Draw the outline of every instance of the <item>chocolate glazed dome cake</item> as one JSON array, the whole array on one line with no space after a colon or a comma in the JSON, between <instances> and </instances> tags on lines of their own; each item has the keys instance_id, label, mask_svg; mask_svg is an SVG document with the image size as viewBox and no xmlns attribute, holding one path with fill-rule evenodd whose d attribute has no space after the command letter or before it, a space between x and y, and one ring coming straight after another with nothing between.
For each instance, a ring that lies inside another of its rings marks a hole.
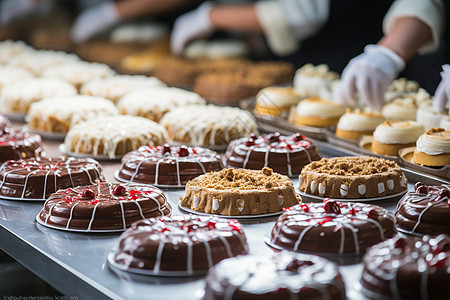
<instances>
[{"instance_id":1,"label":"chocolate glazed dome cake","mask_svg":"<svg viewBox=\"0 0 450 300\"><path fill-rule=\"evenodd\" d=\"M231 167L236 168L253 169L258 170L264 167L270 167L275 172L292 177L300 174L303 167L311 162L322 158L315 143L298 133L290 136L284 136L277 132L271 134L260 136L252 134L248 137L232 141L229 145L224 157L224 163L227 168Z\"/></svg>"},{"instance_id":2,"label":"chocolate glazed dome cake","mask_svg":"<svg viewBox=\"0 0 450 300\"><path fill-rule=\"evenodd\" d=\"M41 137L37 134L32 133L24 130L18 130L10 129L9 131L0 136L0 163L9 160L27 159L27 158L43 156L44 152L41 141Z\"/></svg>"},{"instance_id":3,"label":"chocolate glazed dome cake","mask_svg":"<svg viewBox=\"0 0 450 300\"><path fill-rule=\"evenodd\" d=\"M56 158L32 158L24 160L11 160L4 163L0 168L0 196L27 199L40 199L44 200L53 193L61 189L83 185L95 184L99 180L104 180L101 165L96 161L89 158L85 159L81 159L70 157L60 157Z\"/></svg>"},{"instance_id":4,"label":"chocolate glazed dome cake","mask_svg":"<svg viewBox=\"0 0 450 300\"><path fill-rule=\"evenodd\" d=\"M414 191L408 192L399 202L395 214L395 222L398 230L408 234L427 234L431 235L446 234L450 235L450 185L432 186L428 186L421 182L415 184Z\"/></svg>"}]
</instances>

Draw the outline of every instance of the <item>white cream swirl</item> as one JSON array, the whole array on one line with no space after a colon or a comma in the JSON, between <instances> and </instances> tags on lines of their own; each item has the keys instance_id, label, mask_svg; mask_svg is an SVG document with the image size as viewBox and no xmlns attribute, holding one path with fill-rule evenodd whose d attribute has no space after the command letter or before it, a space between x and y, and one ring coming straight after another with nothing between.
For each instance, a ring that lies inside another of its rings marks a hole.
<instances>
[{"instance_id":1,"label":"white cream swirl","mask_svg":"<svg viewBox=\"0 0 450 300\"><path fill-rule=\"evenodd\" d=\"M346 112L339 120L337 127L342 130L355 131L366 131L375 130L376 127L384 121L384 117L382 115L374 113L356 112Z\"/></svg>"},{"instance_id":2,"label":"white cream swirl","mask_svg":"<svg viewBox=\"0 0 450 300\"><path fill-rule=\"evenodd\" d=\"M425 153L429 155L437 155L446 153L450 153L450 131L439 131L437 132L429 131L426 133L421 135L418 139L416 145L416 150L419 152Z\"/></svg>"},{"instance_id":3,"label":"white cream swirl","mask_svg":"<svg viewBox=\"0 0 450 300\"><path fill-rule=\"evenodd\" d=\"M345 107L341 104L332 101L320 99L320 98L313 97L302 101L297 105L296 111L297 115L302 116L316 116L320 118L332 118L339 117L345 113Z\"/></svg>"},{"instance_id":4,"label":"white cream swirl","mask_svg":"<svg viewBox=\"0 0 450 300\"><path fill-rule=\"evenodd\" d=\"M415 142L420 135L424 133L425 130L423 125L413 121L387 121L377 126L372 137L376 140L381 143L388 144L406 144Z\"/></svg>"},{"instance_id":5,"label":"white cream swirl","mask_svg":"<svg viewBox=\"0 0 450 300\"><path fill-rule=\"evenodd\" d=\"M295 91L293 87L268 87L263 89L258 93L256 102L260 105L264 106L283 107L288 107L296 104L300 102L301 98Z\"/></svg>"}]
</instances>

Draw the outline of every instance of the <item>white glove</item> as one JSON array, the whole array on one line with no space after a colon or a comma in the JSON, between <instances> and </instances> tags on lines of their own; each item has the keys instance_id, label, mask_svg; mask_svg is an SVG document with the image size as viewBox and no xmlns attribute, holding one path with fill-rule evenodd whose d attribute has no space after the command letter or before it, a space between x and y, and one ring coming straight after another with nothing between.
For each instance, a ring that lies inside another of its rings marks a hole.
<instances>
[{"instance_id":1,"label":"white glove","mask_svg":"<svg viewBox=\"0 0 450 300\"><path fill-rule=\"evenodd\" d=\"M351 60L343 71L341 83L334 94L335 100L347 105L357 105L356 91L358 93L364 104L369 106L375 110L380 111L385 101L384 94L391 82L395 79L398 74L405 66L405 61L393 51L385 47L378 45L367 45L363 53Z\"/></svg>"},{"instance_id":2,"label":"white glove","mask_svg":"<svg viewBox=\"0 0 450 300\"><path fill-rule=\"evenodd\" d=\"M32 11L36 4L33 0L6 0L1 2L0 9L0 27L8 24L15 19L26 15Z\"/></svg>"},{"instance_id":3,"label":"white glove","mask_svg":"<svg viewBox=\"0 0 450 300\"><path fill-rule=\"evenodd\" d=\"M442 80L439 84L435 93L433 105L435 111L440 112L444 111L446 106L450 99L450 65L447 64L442 66L443 70L441 73Z\"/></svg>"},{"instance_id":4,"label":"white glove","mask_svg":"<svg viewBox=\"0 0 450 300\"><path fill-rule=\"evenodd\" d=\"M211 34L214 30L213 26L210 19L210 12L214 5L210 2L205 2L194 10L178 17L174 24L173 30L171 36L171 50L174 54L178 55L182 54L187 44L191 41L195 39L205 37Z\"/></svg>"},{"instance_id":5,"label":"white glove","mask_svg":"<svg viewBox=\"0 0 450 300\"><path fill-rule=\"evenodd\" d=\"M120 17L118 13L114 2L105 2L84 11L77 17L72 27L71 33L71 37L73 41L77 43L81 43L86 41L95 35L107 29L113 25L120 21Z\"/></svg>"}]
</instances>

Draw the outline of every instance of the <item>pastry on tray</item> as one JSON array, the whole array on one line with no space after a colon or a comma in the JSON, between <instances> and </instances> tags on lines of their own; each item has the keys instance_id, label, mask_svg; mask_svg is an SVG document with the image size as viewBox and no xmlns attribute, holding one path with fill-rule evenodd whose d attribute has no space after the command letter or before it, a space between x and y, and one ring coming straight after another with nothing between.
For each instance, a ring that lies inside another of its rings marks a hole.
<instances>
[{"instance_id":1,"label":"pastry on tray","mask_svg":"<svg viewBox=\"0 0 450 300\"><path fill-rule=\"evenodd\" d=\"M421 124L425 127L425 130L428 130L432 128L439 128L442 117L443 118L448 115L448 111L446 112L438 112L434 110L433 105L433 100L431 99L426 101L425 101L419 105L419 107L417 111L417 122Z\"/></svg>"},{"instance_id":2,"label":"pastry on tray","mask_svg":"<svg viewBox=\"0 0 450 300\"><path fill-rule=\"evenodd\" d=\"M186 195L181 199L180 206L199 212L232 216L245 215L258 215L278 212L285 208L299 203L302 200L296 195L292 181L288 177L272 172L272 169L266 167L259 171L239 169L224 169L220 171L207 173L189 181L186 185Z\"/></svg>"},{"instance_id":3,"label":"pastry on tray","mask_svg":"<svg viewBox=\"0 0 450 300\"><path fill-rule=\"evenodd\" d=\"M253 110L255 113L264 114L275 116L280 116L287 115L290 110L292 106L296 105L300 102L301 98L296 92L293 87L283 87L271 86L263 89L259 91L256 97L256 101L255 106Z\"/></svg>"},{"instance_id":4,"label":"pastry on tray","mask_svg":"<svg viewBox=\"0 0 450 300\"><path fill-rule=\"evenodd\" d=\"M450 235L450 185L432 186L428 186L421 182L415 184L413 191L407 193L398 203L395 213L395 222L399 231L409 234L426 234L431 235L446 234Z\"/></svg>"},{"instance_id":5,"label":"pastry on tray","mask_svg":"<svg viewBox=\"0 0 450 300\"><path fill-rule=\"evenodd\" d=\"M399 149L410 147L415 145L417 140L421 134L425 131L423 125L413 121L386 121L377 126L373 134L372 147L372 151L377 154L392 156L398 156Z\"/></svg>"},{"instance_id":6,"label":"pastry on tray","mask_svg":"<svg viewBox=\"0 0 450 300\"><path fill-rule=\"evenodd\" d=\"M364 267L361 279L362 291L363 295L371 299L446 299L450 293L450 287L447 282L450 282L450 238L446 235L440 235L436 237L429 236L404 238L398 236L373 246L364 257Z\"/></svg>"},{"instance_id":7,"label":"pastry on tray","mask_svg":"<svg viewBox=\"0 0 450 300\"><path fill-rule=\"evenodd\" d=\"M65 151L78 154L87 155L95 155L93 156L103 155L113 159L119 157L144 145L154 146L164 144L167 139L167 133L163 127L157 123L141 117L117 115L115 116L103 116L80 123L72 127L67 134L65 138Z\"/></svg>"},{"instance_id":8,"label":"pastry on tray","mask_svg":"<svg viewBox=\"0 0 450 300\"><path fill-rule=\"evenodd\" d=\"M330 127L335 125L338 123L339 119L345 112L345 107L341 104L329 100L325 100L317 97L312 97L301 101L296 107L295 112L294 124L299 125L317 127Z\"/></svg>"},{"instance_id":9,"label":"pastry on tray","mask_svg":"<svg viewBox=\"0 0 450 300\"><path fill-rule=\"evenodd\" d=\"M161 190L149 185L124 185L98 181L96 184L80 186L74 188L62 189L52 194L46 201L37 218L39 219L41 224L58 229L69 230L74 230L87 232L94 231L121 231L131 226L131 224L139 220L153 217L170 216L172 211L171 207L165 195Z\"/></svg>"},{"instance_id":10,"label":"pastry on tray","mask_svg":"<svg viewBox=\"0 0 450 300\"><path fill-rule=\"evenodd\" d=\"M381 158L365 156L354 157L345 157L323 158L319 161L313 162L304 167L299 178L299 190L307 194L329 198L355 199L358 198L372 198L395 194L407 190L407 181L401 169L395 162Z\"/></svg>"},{"instance_id":11,"label":"pastry on tray","mask_svg":"<svg viewBox=\"0 0 450 300\"><path fill-rule=\"evenodd\" d=\"M396 232L393 217L383 208L375 205L362 203L342 202L327 199L322 203L301 204L285 209L284 213L278 218L271 232L270 242L275 247L291 251L312 253L329 256L346 255L362 255L367 248L394 236Z\"/></svg>"},{"instance_id":12,"label":"pastry on tray","mask_svg":"<svg viewBox=\"0 0 450 300\"><path fill-rule=\"evenodd\" d=\"M329 70L328 65L322 64L315 66L311 64L306 64L298 69L295 74L294 81L294 87L298 94L302 97L311 97L315 96L317 97L321 96L322 90L329 90L333 82L334 81L339 79L339 74Z\"/></svg>"},{"instance_id":13,"label":"pastry on tray","mask_svg":"<svg viewBox=\"0 0 450 300\"><path fill-rule=\"evenodd\" d=\"M325 299L342 300L346 299L345 286L337 265L323 258L313 255L286 252L274 253L268 256L260 255L246 255L224 260L212 268L206 277L205 300L234 299L277 299L281 300L304 299Z\"/></svg>"},{"instance_id":14,"label":"pastry on tray","mask_svg":"<svg viewBox=\"0 0 450 300\"><path fill-rule=\"evenodd\" d=\"M33 78L34 76L31 72L23 68L18 67L14 67L6 65L2 65L0 69L0 92L1 94L2 87L21 80Z\"/></svg>"},{"instance_id":15,"label":"pastry on tray","mask_svg":"<svg viewBox=\"0 0 450 300\"><path fill-rule=\"evenodd\" d=\"M3 196L11 198L30 199L40 199L45 200L53 193L61 189L71 188L83 185L95 184L97 180L104 180L102 169L98 162L89 158L83 159L79 159L71 157L58 157L54 158L31 158L23 160L9 160L0 167L0 197Z\"/></svg>"},{"instance_id":16,"label":"pastry on tray","mask_svg":"<svg viewBox=\"0 0 450 300\"><path fill-rule=\"evenodd\" d=\"M153 275L191 276L206 273L208 269L222 260L234 256L248 254L248 246L244 232L240 224L234 220L221 219L214 217L200 217L191 215L187 216L159 217L142 220L133 223L131 227L121 235L119 243L113 257L114 263L122 269L131 271L138 270Z\"/></svg>"},{"instance_id":17,"label":"pastry on tray","mask_svg":"<svg viewBox=\"0 0 450 300\"><path fill-rule=\"evenodd\" d=\"M10 129L6 132L4 131L3 135L0 135L0 163L8 160L12 160L25 159L27 158L44 156L45 154L43 147L42 142L40 135L24 130Z\"/></svg>"},{"instance_id":18,"label":"pastry on tray","mask_svg":"<svg viewBox=\"0 0 450 300\"><path fill-rule=\"evenodd\" d=\"M341 116L338 123L336 127L336 136L347 139L356 140L360 138L364 135L372 135L377 126L384 121L384 117L380 114L373 112L365 112L358 109L352 111L348 109L345 114Z\"/></svg>"},{"instance_id":19,"label":"pastry on tray","mask_svg":"<svg viewBox=\"0 0 450 300\"><path fill-rule=\"evenodd\" d=\"M241 168L259 170L265 167L269 167L275 172L292 177L297 176L305 165L321 158L318 148L315 143L299 133L288 136L284 136L277 132L260 136L252 134L247 137L232 141L223 157L224 161L225 167Z\"/></svg>"},{"instance_id":20,"label":"pastry on tray","mask_svg":"<svg viewBox=\"0 0 450 300\"><path fill-rule=\"evenodd\" d=\"M427 166L436 167L440 167L445 166L450 164L450 130L446 130L442 128L432 128L418 138L414 152L414 163Z\"/></svg>"},{"instance_id":21,"label":"pastry on tray","mask_svg":"<svg viewBox=\"0 0 450 300\"><path fill-rule=\"evenodd\" d=\"M411 95L415 93L418 93L421 88L420 87L418 82L417 81L409 80L406 78L402 77L392 81L392 82L388 87L385 94L385 100L388 101L388 102L397 97L401 97L407 95Z\"/></svg>"},{"instance_id":22,"label":"pastry on tray","mask_svg":"<svg viewBox=\"0 0 450 300\"><path fill-rule=\"evenodd\" d=\"M208 172L221 170L223 166L221 162L220 157L216 152L205 148L196 147L178 146L165 144L165 145L153 147L149 146L142 146L137 150L127 153L122 159L122 163L117 175L117 178L122 181L167 186L182 187L190 180Z\"/></svg>"},{"instance_id":23,"label":"pastry on tray","mask_svg":"<svg viewBox=\"0 0 450 300\"><path fill-rule=\"evenodd\" d=\"M382 115L388 120L402 120L406 121L408 120L412 121L416 121L417 115L417 110L421 103L428 101L432 97L423 89L419 89L418 93L411 93L403 94L393 97L388 103L383 106L382 111Z\"/></svg>"}]
</instances>

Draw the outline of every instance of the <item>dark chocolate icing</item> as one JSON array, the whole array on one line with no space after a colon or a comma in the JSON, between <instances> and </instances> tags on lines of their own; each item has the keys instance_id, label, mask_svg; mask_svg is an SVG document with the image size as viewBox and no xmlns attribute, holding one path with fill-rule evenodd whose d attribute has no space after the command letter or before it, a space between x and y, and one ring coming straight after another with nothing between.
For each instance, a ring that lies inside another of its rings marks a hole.
<instances>
[{"instance_id":1,"label":"dark chocolate icing","mask_svg":"<svg viewBox=\"0 0 450 300\"><path fill-rule=\"evenodd\" d=\"M152 186L136 185L121 185L104 182L98 182L97 184L61 190L51 195L45 203L43 208L38 216L43 223L62 229L71 229L82 230L88 232L92 230L124 230L129 227L135 221L151 217L169 215L171 214L171 207L167 201L166 197L162 191Z\"/></svg>"},{"instance_id":2,"label":"dark chocolate icing","mask_svg":"<svg viewBox=\"0 0 450 300\"><path fill-rule=\"evenodd\" d=\"M95 184L97 180L103 180L102 168L98 162L90 158L82 159L62 157L56 158L32 158L24 160L11 160L4 163L0 169L0 195L14 198L45 199L53 193L60 189L82 185Z\"/></svg>"},{"instance_id":3,"label":"dark chocolate icing","mask_svg":"<svg viewBox=\"0 0 450 300\"><path fill-rule=\"evenodd\" d=\"M190 180L198 176L211 171L217 171L223 168L219 155L215 152L204 148L197 147L175 146L164 145L155 147L144 146L125 155L122 160L122 164L118 174L119 179L130 182L143 183L167 186L184 186Z\"/></svg>"},{"instance_id":4,"label":"dark chocolate icing","mask_svg":"<svg viewBox=\"0 0 450 300\"><path fill-rule=\"evenodd\" d=\"M416 183L414 191L408 192L399 202L395 214L395 222L398 230L410 234L421 234L438 235L444 233L450 235L450 185L434 186L428 186L420 182Z\"/></svg>"},{"instance_id":5,"label":"dark chocolate icing","mask_svg":"<svg viewBox=\"0 0 450 300\"><path fill-rule=\"evenodd\" d=\"M393 217L389 215L387 211L381 207L369 204L346 202L336 202L332 200L326 200L322 203L300 204L287 209L277 220L271 232L271 243L281 248L293 251L304 252L313 252L320 255L341 255L346 254L359 255L364 253L367 248L394 235L396 231L394 226Z\"/></svg>"},{"instance_id":6,"label":"dark chocolate icing","mask_svg":"<svg viewBox=\"0 0 450 300\"><path fill-rule=\"evenodd\" d=\"M41 157L44 153L41 141L41 137L38 135L27 131L21 130L15 130L11 129L10 132L4 134L0 136L0 162L11 160L24 159L34 157Z\"/></svg>"},{"instance_id":7,"label":"dark chocolate icing","mask_svg":"<svg viewBox=\"0 0 450 300\"><path fill-rule=\"evenodd\" d=\"M441 235L434 238L427 236L402 238L398 236L378 244L370 248L364 258L364 268L361 280L363 294L373 299L447 299L450 294L450 237L445 235Z\"/></svg>"},{"instance_id":8,"label":"dark chocolate icing","mask_svg":"<svg viewBox=\"0 0 450 300\"><path fill-rule=\"evenodd\" d=\"M248 137L232 141L229 145L224 157L224 163L226 167L253 169L261 169L264 167L270 167L276 172L284 175L293 176L299 175L303 167L313 161L321 159L321 157L317 147L314 143L298 133L290 136L283 136L278 133L273 133L268 135L258 136L253 134Z\"/></svg>"},{"instance_id":9,"label":"dark chocolate icing","mask_svg":"<svg viewBox=\"0 0 450 300\"><path fill-rule=\"evenodd\" d=\"M264 300L275 299L279 300L288 299L346 299L344 283L336 265L323 258L313 255L287 252L275 253L270 256L258 256L252 255L240 256L224 260L211 269L206 277L205 300L258 299Z\"/></svg>"},{"instance_id":10,"label":"dark chocolate icing","mask_svg":"<svg viewBox=\"0 0 450 300\"><path fill-rule=\"evenodd\" d=\"M191 215L187 216L181 216L154 218L139 221L135 223L126 231L121 236L118 248L114 256L115 262L127 268L144 269L151 271L156 275L166 272L176 272L186 275L192 275L201 272L205 273L212 266L225 258L248 253L248 247L244 233L240 224L234 220L221 219L214 217L199 217Z\"/></svg>"}]
</instances>

